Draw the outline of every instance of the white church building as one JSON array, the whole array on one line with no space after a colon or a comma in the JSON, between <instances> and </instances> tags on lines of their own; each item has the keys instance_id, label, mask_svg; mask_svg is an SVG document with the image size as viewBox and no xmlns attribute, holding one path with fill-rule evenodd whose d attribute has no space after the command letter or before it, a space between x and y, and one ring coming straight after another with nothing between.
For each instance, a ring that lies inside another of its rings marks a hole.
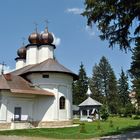
<instances>
[{"instance_id":1,"label":"white church building","mask_svg":"<svg viewBox=\"0 0 140 140\"><path fill-rule=\"evenodd\" d=\"M29 44L20 48L19 48L17 52L18 56L15 60L16 60L16 70L10 73L0 75L0 129L13 129L35 127L47 127L52 126L67 125L72 124L72 82L79 77L74 73L59 63L54 57L54 51L56 47L53 43L54 38L52 33L48 32L47 27L43 33L34 32L30 34L28 40L29 40Z\"/></svg>"}]
</instances>

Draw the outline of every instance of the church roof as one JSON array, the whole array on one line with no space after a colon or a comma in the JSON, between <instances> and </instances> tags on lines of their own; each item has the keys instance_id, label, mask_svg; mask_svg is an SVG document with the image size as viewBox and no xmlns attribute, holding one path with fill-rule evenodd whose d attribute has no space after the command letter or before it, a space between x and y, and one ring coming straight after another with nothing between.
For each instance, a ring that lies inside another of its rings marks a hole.
<instances>
[{"instance_id":1,"label":"church roof","mask_svg":"<svg viewBox=\"0 0 140 140\"><path fill-rule=\"evenodd\" d=\"M87 99L80 104L79 103L79 107L86 106L99 106L103 105L99 102L95 100L90 97L87 98Z\"/></svg>"},{"instance_id":2,"label":"church roof","mask_svg":"<svg viewBox=\"0 0 140 140\"><path fill-rule=\"evenodd\" d=\"M63 73L68 74L72 76L73 76L74 79L78 79L78 76L70 70L68 69L62 65L56 60L50 58L40 63L32 65L29 65L22 68L13 72L12 73L12 74L19 75L25 75L31 73L47 72Z\"/></svg>"},{"instance_id":3,"label":"church roof","mask_svg":"<svg viewBox=\"0 0 140 140\"><path fill-rule=\"evenodd\" d=\"M11 72L11 74L16 75L21 75L27 71L29 71L27 70L31 68L35 65L33 63L32 65L28 65L24 67Z\"/></svg>"},{"instance_id":4,"label":"church roof","mask_svg":"<svg viewBox=\"0 0 140 140\"><path fill-rule=\"evenodd\" d=\"M54 96L54 94L53 93L46 90L41 89L33 87L33 85L21 77L16 75L8 74L2 74L4 75L0 75L0 90L4 90L5 89L9 90L13 93L17 93L32 94L45 95Z\"/></svg>"}]
</instances>

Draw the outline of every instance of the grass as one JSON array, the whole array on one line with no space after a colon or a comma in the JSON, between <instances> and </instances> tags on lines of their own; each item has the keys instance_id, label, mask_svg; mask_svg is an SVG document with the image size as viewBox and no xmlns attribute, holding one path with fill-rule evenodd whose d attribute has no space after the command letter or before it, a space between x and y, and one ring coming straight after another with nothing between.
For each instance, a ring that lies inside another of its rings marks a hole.
<instances>
[{"instance_id":1,"label":"grass","mask_svg":"<svg viewBox=\"0 0 140 140\"><path fill-rule=\"evenodd\" d=\"M136 130L140 129L140 119L136 120L129 118L125 118L113 117L104 122L103 121L89 122L80 122L77 120L76 119L74 123L78 123L81 124L77 127L63 128L44 128L28 129L16 130L12 130L0 131L0 135L9 135L26 136L45 137L49 138L64 139L85 139L90 138L103 136L117 134L124 133L129 131Z\"/></svg>"}]
</instances>

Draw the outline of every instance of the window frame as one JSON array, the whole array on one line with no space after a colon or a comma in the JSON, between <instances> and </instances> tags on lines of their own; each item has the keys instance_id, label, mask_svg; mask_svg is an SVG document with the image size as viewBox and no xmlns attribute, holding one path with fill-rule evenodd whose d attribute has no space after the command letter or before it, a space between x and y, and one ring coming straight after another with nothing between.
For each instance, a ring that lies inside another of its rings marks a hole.
<instances>
[{"instance_id":1,"label":"window frame","mask_svg":"<svg viewBox=\"0 0 140 140\"><path fill-rule=\"evenodd\" d=\"M66 100L64 96L61 96L59 99L59 109L62 110L66 108Z\"/></svg>"},{"instance_id":2,"label":"window frame","mask_svg":"<svg viewBox=\"0 0 140 140\"><path fill-rule=\"evenodd\" d=\"M49 78L49 74L42 74L42 78Z\"/></svg>"}]
</instances>

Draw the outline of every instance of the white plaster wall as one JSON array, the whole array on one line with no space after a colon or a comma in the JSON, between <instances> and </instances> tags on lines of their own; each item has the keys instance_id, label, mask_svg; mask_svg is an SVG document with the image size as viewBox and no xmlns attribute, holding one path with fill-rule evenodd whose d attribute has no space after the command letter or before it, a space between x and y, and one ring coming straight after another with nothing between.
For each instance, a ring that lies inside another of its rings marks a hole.
<instances>
[{"instance_id":1,"label":"white plaster wall","mask_svg":"<svg viewBox=\"0 0 140 140\"><path fill-rule=\"evenodd\" d=\"M28 46L27 50L26 59L26 65L32 64L36 64L38 60L38 47L36 46Z\"/></svg>"},{"instance_id":2,"label":"white plaster wall","mask_svg":"<svg viewBox=\"0 0 140 140\"><path fill-rule=\"evenodd\" d=\"M27 78L35 85L43 86L44 88L44 85L53 85L53 87L51 89L56 85L58 86L63 85L71 85L73 81L73 77L67 74L59 73L55 73L45 72L47 73L43 72L45 73L34 73L29 75L28 76ZM48 73L49 77L50 78L42 78L42 76L43 74L47 75Z\"/></svg>"},{"instance_id":3,"label":"white plaster wall","mask_svg":"<svg viewBox=\"0 0 140 140\"><path fill-rule=\"evenodd\" d=\"M17 59L16 62L16 69L19 69L25 66L26 62L26 60L24 59Z\"/></svg>"},{"instance_id":4,"label":"white plaster wall","mask_svg":"<svg viewBox=\"0 0 140 140\"><path fill-rule=\"evenodd\" d=\"M54 101L54 97L44 96L38 96L38 99L37 97L34 105L33 114L35 122L36 121L41 121L39 120L44 121L52 121L54 117L53 109L52 109Z\"/></svg>"},{"instance_id":5,"label":"white plaster wall","mask_svg":"<svg viewBox=\"0 0 140 140\"><path fill-rule=\"evenodd\" d=\"M0 123L8 121L7 120L7 99L6 99L2 97L1 98L0 112Z\"/></svg>"},{"instance_id":6,"label":"white plaster wall","mask_svg":"<svg viewBox=\"0 0 140 140\"><path fill-rule=\"evenodd\" d=\"M11 122L11 120L14 116L14 109L15 107L19 107L23 108L21 110L22 115L27 115L29 117L33 118L33 110L34 100L35 96L30 95L26 95L22 94L12 95L13 94L9 92L11 91L5 93L5 91L2 96L2 102L0 110L0 122Z\"/></svg>"},{"instance_id":7,"label":"white plaster wall","mask_svg":"<svg viewBox=\"0 0 140 140\"><path fill-rule=\"evenodd\" d=\"M72 112L71 108L72 104L72 84L73 80L72 76L66 74L56 73L45 73L49 75L49 78L42 78L42 74L32 74L29 76L28 77L34 85L39 86L39 87L50 91L54 93L55 95L55 99L48 98L51 106L50 109L49 107L47 113L45 114L43 119L44 121L51 120L70 120L72 117ZM66 100L66 108L62 110L59 109L59 98L62 96L64 96ZM37 101L43 104L41 106L44 104L45 100L39 99L41 101ZM48 112L51 112L51 115L49 116L50 113ZM53 104L50 103L53 102ZM38 106L40 106L39 104Z\"/></svg>"},{"instance_id":8,"label":"white plaster wall","mask_svg":"<svg viewBox=\"0 0 140 140\"><path fill-rule=\"evenodd\" d=\"M54 56L54 47L49 45L43 45L39 47L39 52L38 59L38 63L43 62L43 61L48 59L49 58L53 58Z\"/></svg>"},{"instance_id":9,"label":"white plaster wall","mask_svg":"<svg viewBox=\"0 0 140 140\"><path fill-rule=\"evenodd\" d=\"M21 107L21 114L24 115L28 116L29 118L33 118L32 109L33 111L33 100L29 99L19 98L10 98L10 100L8 103L7 111L8 109L7 113L8 119L7 117L7 122L11 122L11 118L14 118L14 108L17 107Z\"/></svg>"},{"instance_id":10,"label":"white plaster wall","mask_svg":"<svg viewBox=\"0 0 140 140\"><path fill-rule=\"evenodd\" d=\"M68 94L69 94L67 89L67 85L63 86L65 85L61 85L57 88L60 88L58 89L59 93L59 100L61 96L64 96L65 98L65 102L66 100L65 105L65 109L59 109L59 120L67 120L67 114L69 109L68 106L68 101L69 99Z\"/></svg>"}]
</instances>

